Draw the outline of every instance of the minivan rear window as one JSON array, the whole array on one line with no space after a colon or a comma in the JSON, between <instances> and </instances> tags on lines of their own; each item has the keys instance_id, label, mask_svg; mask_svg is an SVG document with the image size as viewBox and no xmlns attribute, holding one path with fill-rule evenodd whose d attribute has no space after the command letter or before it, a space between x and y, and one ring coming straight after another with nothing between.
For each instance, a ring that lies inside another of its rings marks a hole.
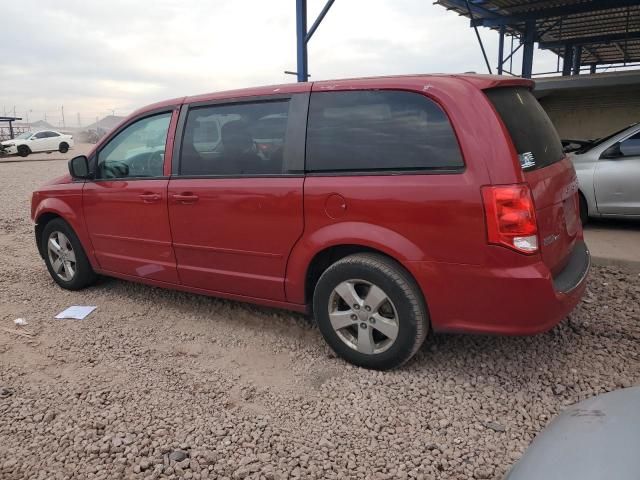
<instances>
[{"instance_id":1,"label":"minivan rear window","mask_svg":"<svg viewBox=\"0 0 640 480\"><path fill-rule=\"evenodd\" d=\"M486 94L500 116L510 135L515 148L519 156L523 170L528 171L543 168L561 160L564 156L562 145L557 132L548 116L530 90L524 87L504 87L485 90Z\"/></svg>"},{"instance_id":2,"label":"minivan rear window","mask_svg":"<svg viewBox=\"0 0 640 480\"><path fill-rule=\"evenodd\" d=\"M433 101L421 94L403 91L373 90L359 91L314 92L311 96L307 133L307 155L306 160L307 172L373 172L377 171L458 170L465 167L454 131L445 112Z\"/></svg>"}]
</instances>

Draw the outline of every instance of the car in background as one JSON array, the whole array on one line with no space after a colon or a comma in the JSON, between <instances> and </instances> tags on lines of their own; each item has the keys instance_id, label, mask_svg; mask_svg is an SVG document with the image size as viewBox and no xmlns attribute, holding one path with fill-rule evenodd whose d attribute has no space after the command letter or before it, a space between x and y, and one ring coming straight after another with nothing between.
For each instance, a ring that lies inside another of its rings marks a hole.
<instances>
[{"instance_id":1,"label":"car in background","mask_svg":"<svg viewBox=\"0 0 640 480\"><path fill-rule=\"evenodd\" d=\"M5 148L6 154L16 154L20 156L25 157L32 153L60 151L58 152L65 153L74 145L73 136L52 130L42 130L34 132L26 132L10 140L3 141L2 144Z\"/></svg>"},{"instance_id":2,"label":"car in background","mask_svg":"<svg viewBox=\"0 0 640 480\"><path fill-rule=\"evenodd\" d=\"M640 440L640 387L632 387L598 395L569 407L558 416L537 436L521 458L504 478L504 480L599 480L604 479L627 480L637 480L640 476L640 456L637 451Z\"/></svg>"},{"instance_id":3,"label":"car in background","mask_svg":"<svg viewBox=\"0 0 640 480\"><path fill-rule=\"evenodd\" d=\"M589 217L601 217L640 218L640 123L636 123L600 139L591 142L568 155L573 161L579 182L580 200L580 213L583 224L587 221Z\"/></svg>"}]
</instances>

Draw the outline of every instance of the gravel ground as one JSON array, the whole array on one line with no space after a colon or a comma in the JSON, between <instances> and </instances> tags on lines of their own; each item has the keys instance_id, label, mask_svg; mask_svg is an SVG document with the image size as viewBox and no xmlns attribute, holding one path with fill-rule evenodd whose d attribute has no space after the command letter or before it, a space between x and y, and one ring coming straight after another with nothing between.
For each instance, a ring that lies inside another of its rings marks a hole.
<instances>
[{"instance_id":1,"label":"gravel ground","mask_svg":"<svg viewBox=\"0 0 640 480\"><path fill-rule=\"evenodd\" d=\"M382 373L355 368L334 357L310 319L294 314L107 279L86 291L69 293L54 285L36 251L28 215L29 192L42 181L65 170L65 162L0 165L0 257L3 273L0 278L0 479L44 478L331 478L412 478L437 479L500 478L536 435L564 406L596 394L640 382L640 276L612 268L594 267L587 296L572 317L547 334L524 338L432 335L416 358L400 370ZM54 315L71 304L99 306L85 321L53 320ZM25 318L29 325L15 328L14 318Z\"/></svg>"}]
</instances>

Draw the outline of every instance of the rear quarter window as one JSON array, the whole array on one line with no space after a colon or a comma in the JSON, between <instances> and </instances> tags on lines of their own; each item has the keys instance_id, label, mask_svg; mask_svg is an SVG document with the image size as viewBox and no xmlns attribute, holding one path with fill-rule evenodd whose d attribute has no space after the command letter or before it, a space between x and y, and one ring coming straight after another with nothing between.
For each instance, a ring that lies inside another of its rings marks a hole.
<instances>
[{"instance_id":1,"label":"rear quarter window","mask_svg":"<svg viewBox=\"0 0 640 480\"><path fill-rule=\"evenodd\" d=\"M363 91L319 92L311 94L307 136L307 172L360 172L428 170L454 170L463 168L464 164L458 143L452 127L444 111L433 101L421 94L403 91Z\"/></svg>"},{"instance_id":2,"label":"rear quarter window","mask_svg":"<svg viewBox=\"0 0 640 480\"><path fill-rule=\"evenodd\" d=\"M506 126L514 146L520 158L520 162L524 170L528 171L546 167L561 160L564 156L562 144L555 128L545 111L529 89L522 87L504 87L486 90L485 93Z\"/></svg>"}]
</instances>

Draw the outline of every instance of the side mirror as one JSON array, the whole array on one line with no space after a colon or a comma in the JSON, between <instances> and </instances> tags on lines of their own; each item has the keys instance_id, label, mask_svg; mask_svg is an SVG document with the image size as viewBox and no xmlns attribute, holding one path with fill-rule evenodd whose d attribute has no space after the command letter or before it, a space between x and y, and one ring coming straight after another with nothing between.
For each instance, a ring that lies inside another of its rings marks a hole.
<instances>
[{"instance_id":1,"label":"side mirror","mask_svg":"<svg viewBox=\"0 0 640 480\"><path fill-rule=\"evenodd\" d=\"M68 162L68 168L71 176L75 179L86 179L90 176L88 160L86 156L81 155L73 158Z\"/></svg>"}]
</instances>

